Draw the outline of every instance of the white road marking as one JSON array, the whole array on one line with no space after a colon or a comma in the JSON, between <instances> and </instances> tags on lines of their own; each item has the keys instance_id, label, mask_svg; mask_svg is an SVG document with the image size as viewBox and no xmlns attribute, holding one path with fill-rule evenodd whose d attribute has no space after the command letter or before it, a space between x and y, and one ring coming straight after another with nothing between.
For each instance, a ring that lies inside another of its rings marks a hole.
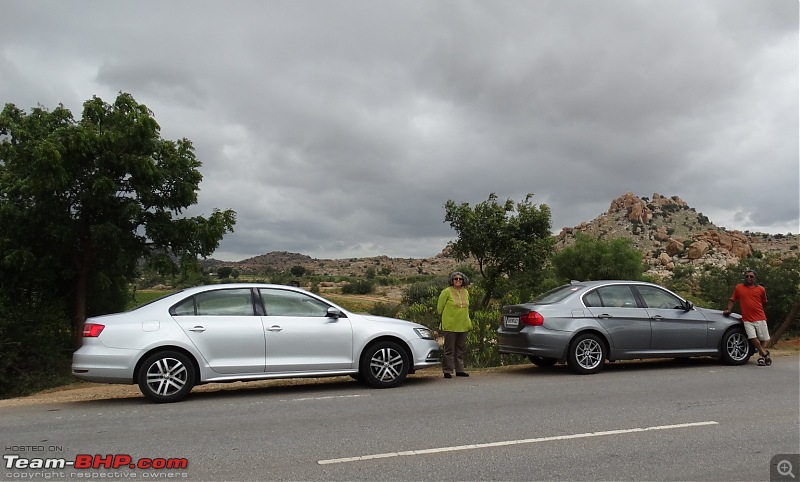
<instances>
[{"instance_id":1,"label":"white road marking","mask_svg":"<svg viewBox=\"0 0 800 482\"><path fill-rule=\"evenodd\" d=\"M342 458L322 460L317 462L321 465L342 463L403 456L411 456L427 454L448 452L514 445L594 437L660 430L667 430L714 425L720 425L715 421L688 423L640 428L625 429L556 436L475 444L456 446L395 452Z\"/></svg>"},{"instance_id":2,"label":"white road marking","mask_svg":"<svg viewBox=\"0 0 800 482\"><path fill-rule=\"evenodd\" d=\"M314 397L298 398L289 400L287 401L297 401L320 400L332 399L343 398L367 397L371 395L344 395L340 396L336 396Z\"/></svg>"}]
</instances>

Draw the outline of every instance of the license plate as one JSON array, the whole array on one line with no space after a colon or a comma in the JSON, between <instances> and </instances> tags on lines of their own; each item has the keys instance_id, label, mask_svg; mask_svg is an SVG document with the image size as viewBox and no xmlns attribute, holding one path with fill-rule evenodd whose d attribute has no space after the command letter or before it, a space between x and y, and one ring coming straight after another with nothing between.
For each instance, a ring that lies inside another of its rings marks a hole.
<instances>
[{"instance_id":1,"label":"license plate","mask_svg":"<svg viewBox=\"0 0 800 482\"><path fill-rule=\"evenodd\" d=\"M517 317L505 317L505 325L508 327L518 327L519 323L519 318Z\"/></svg>"}]
</instances>

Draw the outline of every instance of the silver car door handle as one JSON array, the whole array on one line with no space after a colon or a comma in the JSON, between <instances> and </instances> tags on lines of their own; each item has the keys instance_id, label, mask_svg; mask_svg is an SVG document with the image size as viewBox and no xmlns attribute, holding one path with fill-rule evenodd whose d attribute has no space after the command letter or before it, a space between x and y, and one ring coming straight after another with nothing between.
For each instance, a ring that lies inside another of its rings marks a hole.
<instances>
[{"instance_id":1,"label":"silver car door handle","mask_svg":"<svg viewBox=\"0 0 800 482\"><path fill-rule=\"evenodd\" d=\"M267 331L276 332L282 331L282 327L281 327L278 325L273 325L267 329Z\"/></svg>"},{"instance_id":2,"label":"silver car door handle","mask_svg":"<svg viewBox=\"0 0 800 482\"><path fill-rule=\"evenodd\" d=\"M656 315L651 317L652 320L663 320L664 318L660 315Z\"/></svg>"},{"instance_id":3,"label":"silver car door handle","mask_svg":"<svg viewBox=\"0 0 800 482\"><path fill-rule=\"evenodd\" d=\"M205 331L205 328L202 326L196 326L188 330L197 333L201 333Z\"/></svg>"},{"instance_id":4,"label":"silver car door handle","mask_svg":"<svg viewBox=\"0 0 800 482\"><path fill-rule=\"evenodd\" d=\"M613 318L613 315L607 314L601 314L596 317L599 319L608 319Z\"/></svg>"}]
</instances>

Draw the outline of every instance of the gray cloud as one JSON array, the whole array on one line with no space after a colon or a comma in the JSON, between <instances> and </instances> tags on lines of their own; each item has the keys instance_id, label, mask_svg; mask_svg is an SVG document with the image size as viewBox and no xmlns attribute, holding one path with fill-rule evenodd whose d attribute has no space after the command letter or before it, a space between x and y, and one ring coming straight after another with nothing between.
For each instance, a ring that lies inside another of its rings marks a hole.
<instances>
[{"instance_id":1,"label":"gray cloud","mask_svg":"<svg viewBox=\"0 0 800 482\"><path fill-rule=\"evenodd\" d=\"M215 207L238 211L237 232L225 238L215 258L238 259L280 249L329 258L381 255L422 258L438 253L455 234L444 222L444 201L478 203L493 193L519 201L529 192L552 209L554 231L589 220L606 210L611 200L624 193L678 195L717 224L733 229L781 233L800 231L800 168L798 134L798 3L789 1L715 0L676 3L638 0L496 2L444 1L256 1L206 2L8 2L4 7L5 25L0 34L0 96L22 108L63 103L79 117L81 103L95 94L110 102L122 90L152 108L166 138L191 138L203 163L200 199L190 214L208 214Z\"/></svg>"}]
</instances>

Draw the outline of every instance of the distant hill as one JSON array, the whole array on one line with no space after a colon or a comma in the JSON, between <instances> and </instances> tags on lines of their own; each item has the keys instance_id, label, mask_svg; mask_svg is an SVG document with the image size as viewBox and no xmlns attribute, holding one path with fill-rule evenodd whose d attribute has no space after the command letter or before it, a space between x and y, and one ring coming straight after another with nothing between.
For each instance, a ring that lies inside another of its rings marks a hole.
<instances>
[{"instance_id":1,"label":"distant hill","mask_svg":"<svg viewBox=\"0 0 800 482\"><path fill-rule=\"evenodd\" d=\"M600 239L627 238L642 252L650 273L661 276L668 276L675 266L681 264L710 264L722 267L733 264L750 254L759 253L766 255L799 256L800 234L777 235L735 231L716 226L705 216L689 206L677 196L666 197L654 192L652 198L639 197L629 192L611 201L609 208L593 220L574 227L564 228L556 237L556 249L560 250L573 243L577 235L581 233ZM316 259L306 255L286 252L273 252L237 262L224 262L211 259L201 262L205 268L229 266L248 274L266 274L270 272L288 271L294 266L302 266L312 273L334 276L363 275L370 266L378 273L385 269L395 276L408 276L418 274L447 274L461 264L449 255L449 251L446 246L440 254L427 259L378 257L339 259Z\"/></svg>"}]
</instances>

